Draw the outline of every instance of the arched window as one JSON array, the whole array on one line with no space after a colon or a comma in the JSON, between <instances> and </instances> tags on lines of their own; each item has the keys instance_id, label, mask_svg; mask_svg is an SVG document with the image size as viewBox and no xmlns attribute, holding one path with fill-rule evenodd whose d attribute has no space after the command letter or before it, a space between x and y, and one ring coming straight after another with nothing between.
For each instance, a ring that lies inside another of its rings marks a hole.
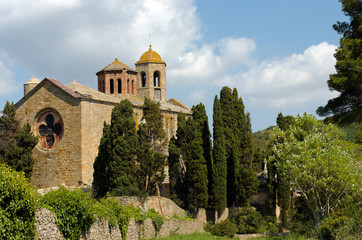
<instances>
[{"instance_id":1,"label":"arched window","mask_svg":"<svg viewBox=\"0 0 362 240\"><path fill-rule=\"evenodd\" d=\"M154 86L156 87L160 87L160 73L157 71L155 71L154 74Z\"/></svg>"},{"instance_id":2,"label":"arched window","mask_svg":"<svg viewBox=\"0 0 362 240\"><path fill-rule=\"evenodd\" d=\"M128 78L127 83L127 92L129 95L130 91L130 81Z\"/></svg>"},{"instance_id":3,"label":"arched window","mask_svg":"<svg viewBox=\"0 0 362 240\"><path fill-rule=\"evenodd\" d=\"M142 87L145 87L146 85L146 76L145 72L141 72L141 79Z\"/></svg>"},{"instance_id":4,"label":"arched window","mask_svg":"<svg viewBox=\"0 0 362 240\"><path fill-rule=\"evenodd\" d=\"M131 89L133 95L134 93L134 80L132 80L131 85Z\"/></svg>"},{"instance_id":5,"label":"arched window","mask_svg":"<svg viewBox=\"0 0 362 240\"><path fill-rule=\"evenodd\" d=\"M110 79L110 94L113 94L114 92L114 80L112 79Z\"/></svg>"},{"instance_id":6,"label":"arched window","mask_svg":"<svg viewBox=\"0 0 362 240\"><path fill-rule=\"evenodd\" d=\"M118 93L122 93L122 84L121 79L119 79L117 80L118 86Z\"/></svg>"}]
</instances>

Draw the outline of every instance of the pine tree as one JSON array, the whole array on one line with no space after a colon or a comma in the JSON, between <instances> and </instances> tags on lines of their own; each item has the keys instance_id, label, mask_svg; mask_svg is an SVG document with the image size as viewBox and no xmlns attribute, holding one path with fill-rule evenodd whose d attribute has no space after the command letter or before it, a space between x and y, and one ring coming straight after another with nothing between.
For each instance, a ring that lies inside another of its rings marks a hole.
<instances>
[{"instance_id":1,"label":"pine tree","mask_svg":"<svg viewBox=\"0 0 362 240\"><path fill-rule=\"evenodd\" d=\"M227 184L226 180L227 176L227 168L225 147L224 124L222 120L222 115L220 102L216 94L214 101L213 110L213 138L214 142L213 153L213 199L213 207L221 213L225 208L227 204L227 192L226 194Z\"/></svg>"},{"instance_id":2,"label":"pine tree","mask_svg":"<svg viewBox=\"0 0 362 240\"><path fill-rule=\"evenodd\" d=\"M212 182L213 184L212 176L213 178L212 169L213 162L211 153L212 151L211 134L209 128L208 118L204 104L200 103L192 108L193 114L192 113L193 119L197 124L197 128L200 132L201 130L202 137L202 141L203 155L206 162L207 171L208 185L208 189L209 201L211 204L212 198Z\"/></svg>"},{"instance_id":3,"label":"pine tree","mask_svg":"<svg viewBox=\"0 0 362 240\"><path fill-rule=\"evenodd\" d=\"M158 189L159 184L164 180L165 175L164 170L166 163L166 155L164 155L165 147L167 140L165 131L163 127L163 117L160 108L160 104L158 101L157 103L145 97L144 105L142 106L143 112L143 117L146 122L139 125L139 129L138 134L139 139L141 148L137 155L137 159L140 165L139 174L140 178L145 180L143 181L146 191L150 192L150 185L152 185Z\"/></svg>"},{"instance_id":4,"label":"pine tree","mask_svg":"<svg viewBox=\"0 0 362 240\"><path fill-rule=\"evenodd\" d=\"M93 166L94 170L93 177L93 193L96 198L100 198L106 195L109 190L109 181L107 172L111 156L111 152L110 131L110 124L104 122L103 133L98 150L98 154L96 158Z\"/></svg>"},{"instance_id":5,"label":"pine tree","mask_svg":"<svg viewBox=\"0 0 362 240\"><path fill-rule=\"evenodd\" d=\"M38 142L38 138L31 133L31 126L28 124L24 124L24 125L20 132L16 136L16 143L11 143L8 152L6 153L4 161L12 168L17 171L23 171L28 179L30 179L32 172L34 162L34 158L32 156L32 151Z\"/></svg>"}]
</instances>

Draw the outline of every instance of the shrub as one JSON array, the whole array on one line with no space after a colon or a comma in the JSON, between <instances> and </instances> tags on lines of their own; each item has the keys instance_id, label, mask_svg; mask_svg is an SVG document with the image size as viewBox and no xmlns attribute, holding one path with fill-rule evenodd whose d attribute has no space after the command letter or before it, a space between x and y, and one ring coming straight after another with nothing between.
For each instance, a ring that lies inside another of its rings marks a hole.
<instances>
[{"instance_id":1,"label":"shrub","mask_svg":"<svg viewBox=\"0 0 362 240\"><path fill-rule=\"evenodd\" d=\"M35 231L34 227L35 217L35 210L37 209L39 201L39 196L36 191L29 183L22 172L17 172L2 164L0 164L0 239L33 239Z\"/></svg>"},{"instance_id":2,"label":"shrub","mask_svg":"<svg viewBox=\"0 0 362 240\"><path fill-rule=\"evenodd\" d=\"M237 231L238 229L235 223L232 222L228 220L224 220L226 221L223 221L214 225L211 229L211 234L218 236L224 236L233 237Z\"/></svg>"},{"instance_id":3,"label":"shrub","mask_svg":"<svg viewBox=\"0 0 362 240\"><path fill-rule=\"evenodd\" d=\"M152 209L147 212L147 218L150 218L152 221L153 225L155 228L156 233L158 233L160 230L165 220L165 217L160 215L160 214L155 211L155 210Z\"/></svg>"},{"instance_id":4,"label":"shrub","mask_svg":"<svg viewBox=\"0 0 362 240\"><path fill-rule=\"evenodd\" d=\"M237 232L242 234L249 233L256 233L261 231L262 222L262 218L261 214L251 207L241 207L237 208L233 208L229 216L229 220L234 223L235 223L238 229Z\"/></svg>"},{"instance_id":5,"label":"shrub","mask_svg":"<svg viewBox=\"0 0 362 240\"><path fill-rule=\"evenodd\" d=\"M56 221L61 231L66 239L79 239L82 233L89 229L91 225L95 221L93 205L95 204L95 200L91 199L90 195L86 193L79 189L74 190L70 191L63 187L61 187L57 190L51 191L44 195L43 200L43 204L46 208L55 213L56 217Z\"/></svg>"}]
</instances>

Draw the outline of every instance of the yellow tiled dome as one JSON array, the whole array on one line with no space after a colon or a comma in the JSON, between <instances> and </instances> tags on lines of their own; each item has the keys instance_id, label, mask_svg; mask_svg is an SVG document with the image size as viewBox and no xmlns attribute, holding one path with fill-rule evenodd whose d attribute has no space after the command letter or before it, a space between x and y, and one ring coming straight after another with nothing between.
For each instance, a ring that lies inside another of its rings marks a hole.
<instances>
[{"instance_id":1,"label":"yellow tiled dome","mask_svg":"<svg viewBox=\"0 0 362 240\"><path fill-rule=\"evenodd\" d=\"M156 52L152 50L151 46L150 44L149 50L142 55L140 59L136 64L145 63L150 63L148 62L157 63L165 63L161 58L159 54Z\"/></svg>"}]
</instances>

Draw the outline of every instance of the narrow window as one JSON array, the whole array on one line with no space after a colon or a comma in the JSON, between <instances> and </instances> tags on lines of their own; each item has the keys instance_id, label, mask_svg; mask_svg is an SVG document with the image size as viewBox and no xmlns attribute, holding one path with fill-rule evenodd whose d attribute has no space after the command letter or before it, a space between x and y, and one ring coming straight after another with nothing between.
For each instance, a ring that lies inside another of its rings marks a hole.
<instances>
[{"instance_id":1,"label":"narrow window","mask_svg":"<svg viewBox=\"0 0 362 240\"><path fill-rule=\"evenodd\" d=\"M132 80L131 87L132 94L134 94L134 80Z\"/></svg>"},{"instance_id":2,"label":"narrow window","mask_svg":"<svg viewBox=\"0 0 362 240\"><path fill-rule=\"evenodd\" d=\"M142 87L145 87L146 85L146 76L145 72L141 72L141 77Z\"/></svg>"},{"instance_id":3,"label":"narrow window","mask_svg":"<svg viewBox=\"0 0 362 240\"><path fill-rule=\"evenodd\" d=\"M154 85L155 87L159 87L160 85L160 80L159 82L160 77L160 73L157 71L155 72L154 73Z\"/></svg>"},{"instance_id":4,"label":"narrow window","mask_svg":"<svg viewBox=\"0 0 362 240\"><path fill-rule=\"evenodd\" d=\"M118 81L118 93L122 93L122 86L121 79L116 80Z\"/></svg>"},{"instance_id":5,"label":"narrow window","mask_svg":"<svg viewBox=\"0 0 362 240\"><path fill-rule=\"evenodd\" d=\"M128 78L127 83L127 92L129 95L130 91L130 81Z\"/></svg>"},{"instance_id":6,"label":"narrow window","mask_svg":"<svg viewBox=\"0 0 362 240\"><path fill-rule=\"evenodd\" d=\"M110 79L110 94L113 94L114 92L114 80L112 79Z\"/></svg>"}]
</instances>

